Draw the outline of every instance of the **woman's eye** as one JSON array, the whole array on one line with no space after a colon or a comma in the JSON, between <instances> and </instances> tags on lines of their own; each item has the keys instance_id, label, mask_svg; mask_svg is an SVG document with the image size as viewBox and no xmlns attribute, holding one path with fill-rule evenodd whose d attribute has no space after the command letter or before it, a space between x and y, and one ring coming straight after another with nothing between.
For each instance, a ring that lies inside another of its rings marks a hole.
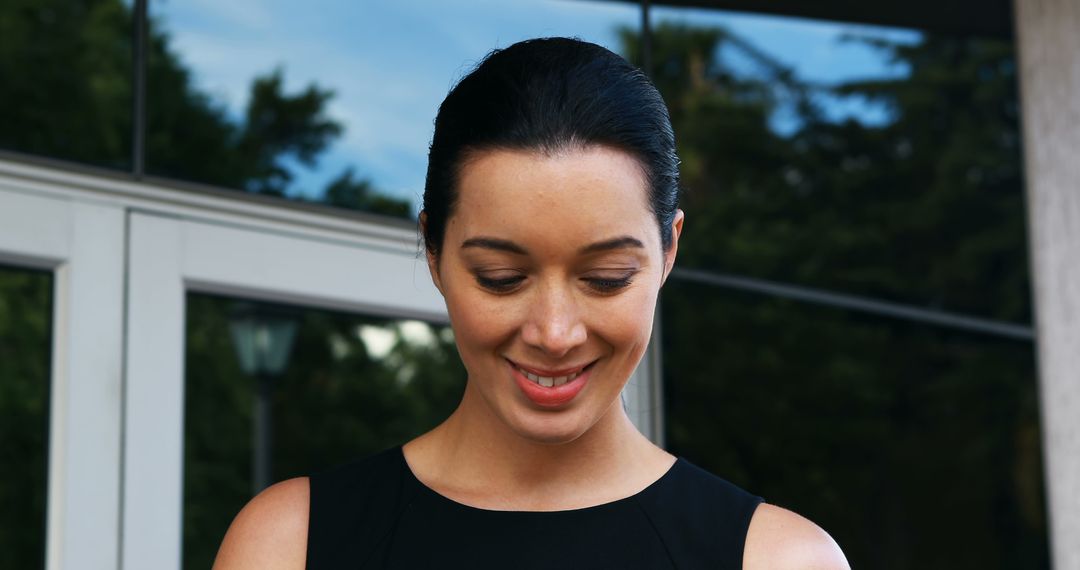
<instances>
[{"instance_id":1,"label":"woman's eye","mask_svg":"<svg viewBox=\"0 0 1080 570\"><path fill-rule=\"evenodd\" d=\"M611 293L627 287L632 281L633 273L617 277L600 277L586 278L585 281L594 289L599 292L606 293Z\"/></svg>"},{"instance_id":2,"label":"woman's eye","mask_svg":"<svg viewBox=\"0 0 1080 570\"><path fill-rule=\"evenodd\" d=\"M511 290L526 278L523 276L517 276L498 278L486 277L482 275L476 275L477 282L483 287L496 292L506 292Z\"/></svg>"}]
</instances>

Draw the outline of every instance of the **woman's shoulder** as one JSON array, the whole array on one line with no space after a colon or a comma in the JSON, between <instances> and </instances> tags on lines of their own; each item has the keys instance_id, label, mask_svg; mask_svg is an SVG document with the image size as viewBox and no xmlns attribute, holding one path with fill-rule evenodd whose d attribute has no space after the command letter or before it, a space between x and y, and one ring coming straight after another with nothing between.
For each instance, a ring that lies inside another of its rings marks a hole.
<instances>
[{"instance_id":1,"label":"woman's shoulder","mask_svg":"<svg viewBox=\"0 0 1080 570\"><path fill-rule=\"evenodd\" d=\"M681 457L664 484L656 487L651 494L656 506L652 509L661 527L679 529L679 533L670 533L669 546L687 560L698 560L702 554L701 544L713 544L716 562L712 567L740 567L750 570L765 569L788 570L841 570L849 567L841 550L828 534L812 522L793 512L765 502L761 498Z\"/></svg>"},{"instance_id":2,"label":"woman's shoulder","mask_svg":"<svg viewBox=\"0 0 1080 570\"><path fill-rule=\"evenodd\" d=\"M310 481L307 477L299 477L278 483L264 490L251 500L234 519L225 536L214 564L214 570L269 569L301 569L305 567L308 528Z\"/></svg>"},{"instance_id":3,"label":"woman's shoulder","mask_svg":"<svg viewBox=\"0 0 1080 570\"><path fill-rule=\"evenodd\" d=\"M321 544L332 539L344 529L349 531L352 521L344 520L347 515L354 519L361 515L377 516L386 512L375 503L390 494L400 480L400 447L392 447L377 453L314 474L310 477L299 477L278 483L261 492L248 503L233 520L219 550L214 566L215 570L258 568L279 569L304 568L312 562L308 559L312 552L310 541L315 539L316 557L322 552Z\"/></svg>"},{"instance_id":4,"label":"woman's shoulder","mask_svg":"<svg viewBox=\"0 0 1080 570\"><path fill-rule=\"evenodd\" d=\"M786 570L846 570L850 567L838 544L821 528L809 520L793 512L771 504L762 503L755 510L747 533L744 554L743 568L747 570L767 569Z\"/></svg>"},{"instance_id":5,"label":"woman's shoulder","mask_svg":"<svg viewBox=\"0 0 1080 570\"><path fill-rule=\"evenodd\" d=\"M711 568L741 568L747 528L761 498L680 457L666 475L639 495L638 500L675 564L680 567Z\"/></svg>"}]
</instances>

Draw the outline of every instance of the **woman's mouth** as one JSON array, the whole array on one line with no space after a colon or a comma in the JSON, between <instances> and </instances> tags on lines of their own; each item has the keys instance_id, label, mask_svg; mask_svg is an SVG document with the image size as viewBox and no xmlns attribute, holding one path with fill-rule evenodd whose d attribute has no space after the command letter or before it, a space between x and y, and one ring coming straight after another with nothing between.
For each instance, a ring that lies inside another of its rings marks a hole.
<instances>
[{"instance_id":1,"label":"woman's mouth","mask_svg":"<svg viewBox=\"0 0 1080 570\"><path fill-rule=\"evenodd\" d=\"M545 387L561 386L567 382L576 379L584 370L579 370L568 375L554 376L541 376L519 367L518 370L531 381Z\"/></svg>"},{"instance_id":2,"label":"woman's mouth","mask_svg":"<svg viewBox=\"0 0 1080 570\"><path fill-rule=\"evenodd\" d=\"M583 366L553 371L541 370L520 365L507 359L517 384L524 394L533 402L543 407L553 407L565 404L572 400L581 390L585 385L591 372L591 368L595 361Z\"/></svg>"}]
</instances>

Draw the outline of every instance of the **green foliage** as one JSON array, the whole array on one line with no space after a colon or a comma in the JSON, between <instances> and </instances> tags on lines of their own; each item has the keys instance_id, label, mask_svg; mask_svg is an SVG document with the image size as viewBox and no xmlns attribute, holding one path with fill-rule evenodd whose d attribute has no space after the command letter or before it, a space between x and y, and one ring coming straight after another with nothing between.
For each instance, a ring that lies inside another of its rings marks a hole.
<instances>
[{"instance_id":1,"label":"green foliage","mask_svg":"<svg viewBox=\"0 0 1080 570\"><path fill-rule=\"evenodd\" d=\"M419 340L405 333L410 329L424 329L426 325L314 310L294 310L299 327L287 370L275 381L272 398L273 471L274 481L310 474L406 441L429 429L451 413L461 397L466 377L447 326L428 326L429 335ZM239 368L227 326L232 300L190 294L188 298L185 417L184 568L208 568L232 518L252 496L253 410L255 399L255 380L246 376ZM366 344L360 332L367 328L393 337L385 353Z\"/></svg>"},{"instance_id":2,"label":"green foliage","mask_svg":"<svg viewBox=\"0 0 1080 570\"><path fill-rule=\"evenodd\" d=\"M1014 71L1010 46L987 40L928 37L913 46L862 38L911 70L906 78L841 85L834 89L792 85L793 75L755 50L749 54L762 64L757 76L737 77L718 58L725 49L746 49L748 43L723 30L661 24L654 29L654 74L670 108L683 162L685 225L679 252L681 265L801 284L1009 320L1030 319ZM663 294L663 345L668 445L673 451L821 524L836 537L856 568L1036 568L1048 565L1033 348L1030 344L986 338L680 282L670 280ZM882 126L825 120L817 101L826 96L864 98L887 105L892 119ZM767 119L783 103L797 109L800 127L788 137L773 132ZM638 45L633 33L623 32L628 47Z\"/></svg>"},{"instance_id":3,"label":"green foliage","mask_svg":"<svg viewBox=\"0 0 1080 570\"><path fill-rule=\"evenodd\" d=\"M130 12L117 0L7 0L0 5L0 119L0 147L115 168L130 168L131 144L131 78L132 60L130 34L132 27Z\"/></svg>"},{"instance_id":4,"label":"green foliage","mask_svg":"<svg viewBox=\"0 0 1080 570\"><path fill-rule=\"evenodd\" d=\"M132 13L120 0L14 0L0 5L0 104L0 148L120 169L131 169L133 92ZM163 24L151 22L147 50L147 105L145 155L149 174L303 201L305 195L327 196L330 190L296 188L294 167L316 168L319 156L345 131L341 124L325 113L333 92L312 84L296 93L286 93L282 68L253 78L247 107L241 117L232 117L222 105L197 88L191 73L172 49ZM321 198L320 203L399 217L411 217L410 203L382 194L365 179L364 199ZM345 169L337 181L347 179L356 186L352 169Z\"/></svg>"},{"instance_id":5,"label":"green foliage","mask_svg":"<svg viewBox=\"0 0 1080 570\"><path fill-rule=\"evenodd\" d=\"M820 287L1004 320L1030 321L1015 70L1011 46L995 41L928 36L911 46L859 37L911 71L906 77L829 87L808 85L754 44L723 29L659 23L653 30L653 74L672 112L683 168L687 221L680 247L680 265ZM811 516L836 536L857 568L1036 568L1048 565L1032 346L738 294L672 280L662 293L667 433L671 449L775 502ZM445 328L428 344L408 341L400 323L306 310L289 369L277 382L273 398L275 479L300 475L404 441L444 418L459 399L465 376ZM131 168L131 13L120 0L9 0L0 7L0 147L121 169ZM334 93L315 84L287 93L281 68L253 78L248 107L237 117L197 87L160 22L153 22L149 39L146 152L150 173L297 200L296 167L311 168L344 130L325 110ZM185 419L184 562L188 568L207 568L232 516L251 496L253 385L238 369L227 330L228 300L192 295L188 306ZM51 280L44 274L0 271L0 440L4 463L0 519L0 567L40 567L43 544ZM409 205L379 193L372 183L346 168L322 190L324 204L407 217ZM827 120L820 108L824 97L862 99L886 105L892 119L881 126ZM369 325L397 335L390 352L377 354L356 332ZM795 133L782 136L769 127L770 116L781 106L793 109L800 123ZM720 55L734 49L757 66L753 74L735 73ZM640 62L636 32L621 31L626 56Z\"/></svg>"},{"instance_id":6,"label":"green foliage","mask_svg":"<svg viewBox=\"0 0 1080 570\"><path fill-rule=\"evenodd\" d=\"M0 564L2 568L43 568L45 548L45 516L49 407L49 359L51 351L52 279L48 273L0 267L0 466Z\"/></svg>"},{"instance_id":7,"label":"green foliage","mask_svg":"<svg viewBox=\"0 0 1080 570\"><path fill-rule=\"evenodd\" d=\"M407 202L395 200L376 192L368 180L356 180L353 169L349 168L328 184L324 197L324 201L333 206L356 210L380 213L400 217L409 217L411 213Z\"/></svg>"}]
</instances>

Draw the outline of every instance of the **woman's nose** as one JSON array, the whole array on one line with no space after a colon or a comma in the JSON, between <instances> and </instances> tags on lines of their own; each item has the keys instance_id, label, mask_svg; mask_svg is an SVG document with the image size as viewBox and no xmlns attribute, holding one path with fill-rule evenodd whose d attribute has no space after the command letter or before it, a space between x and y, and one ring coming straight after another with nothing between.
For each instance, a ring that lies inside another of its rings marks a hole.
<instances>
[{"instance_id":1,"label":"woman's nose","mask_svg":"<svg viewBox=\"0 0 1080 570\"><path fill-rule=\"evenodd\" d=\"M522 336L525 343L540 349L553 358L565 356L569 351L585 342L587 334L580 310L573 293L560 287L544 287L533 300L528 317L522 329Z\"/></svg>"}]
</instances>

